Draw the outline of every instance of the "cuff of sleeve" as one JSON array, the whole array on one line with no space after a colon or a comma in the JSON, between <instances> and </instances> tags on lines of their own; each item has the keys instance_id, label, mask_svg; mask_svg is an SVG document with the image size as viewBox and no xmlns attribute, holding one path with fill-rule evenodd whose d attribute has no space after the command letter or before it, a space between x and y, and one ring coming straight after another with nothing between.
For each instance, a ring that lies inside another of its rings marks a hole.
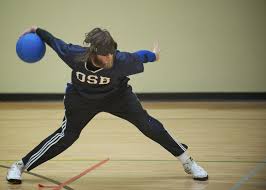
<instances>
[{"instance_id":1,"label":"cuff of sleeve","mask_svg":"<svg viewBox=\"0 0 266 190\"><path fill-rule=\"evenodd\" d=\"M142 63L153 62L156 60L156 56L155 53L152 52L147 50L141 50L136 52L135 52L138 56L140 60Z\"/></svg>"},{"instance_id":2,"label":"cuff of sleeve","mask_svg":"<svg viewBox=\"0 0 266 190\"><path fill-rule=\"evenodd\" d=\"M39 34L41 30L40 28L37 28L35 32L37 34Z\"/></svg>"}]
</instances>

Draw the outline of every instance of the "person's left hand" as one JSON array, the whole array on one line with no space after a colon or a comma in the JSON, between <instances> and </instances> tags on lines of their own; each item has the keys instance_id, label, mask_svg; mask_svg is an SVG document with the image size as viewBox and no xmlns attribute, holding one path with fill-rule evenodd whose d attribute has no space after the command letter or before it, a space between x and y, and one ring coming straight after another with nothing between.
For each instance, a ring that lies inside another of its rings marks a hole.
<instances>
[{"instance_id":1,"label":"person's left hand","mask_svg":"<svg viewBox=\"0 0 266 190\"><path fill-rule=\"evenodd\" d=\"M153 54L154 52L156 56L156 61L158 61L160 57L160 51L159 44L156 40L156 42L154 42L153 50Z\"/></svg>"},{"instance_id":2,"label":"person's left hand","mask_svg":"<svg viewBox=\"0 0 266 190\"><path fill-rule=\"evenodd\" d=\"M28 33L35 33L38 27L36 26L32 26L30 27L23 31L23 32L20 36L20 37Z\"/></svg>"}]
</instances>

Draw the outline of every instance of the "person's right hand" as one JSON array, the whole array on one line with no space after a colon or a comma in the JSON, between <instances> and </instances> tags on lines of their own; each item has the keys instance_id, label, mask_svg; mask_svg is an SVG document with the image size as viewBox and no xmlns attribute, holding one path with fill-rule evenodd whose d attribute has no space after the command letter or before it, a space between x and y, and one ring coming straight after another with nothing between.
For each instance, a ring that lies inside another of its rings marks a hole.
<instances>
[{"instance_id":1,"label":"person's right hand","mask_svg":"<svg viewBox=\"0 0 266 190\"><path fill-rule=\"evenodd\" d=\"M156 56L156 60L157 62L160 58L160 51L159 44L156 40L156 42L154 42L153 50L153 54L154 52Z\"/></svg>"},{"instance_id":2,"label":"person's right hand","mask_svg":"<svg viewBox=\"0 0 266 190\"><path fill-rule=\"evenodd\" d=\"M35 33L38 27L36 26L31 26L31 27L25 30L20 36L20 37L28 33Z\"/></svg>"}]
</instances>

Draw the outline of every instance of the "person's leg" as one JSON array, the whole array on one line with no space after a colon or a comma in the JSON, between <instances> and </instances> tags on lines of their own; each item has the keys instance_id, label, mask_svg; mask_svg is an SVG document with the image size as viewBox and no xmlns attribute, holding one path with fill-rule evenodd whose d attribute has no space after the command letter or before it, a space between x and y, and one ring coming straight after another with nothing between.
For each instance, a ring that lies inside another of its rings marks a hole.
<instances>
[{"instance_id":1,"label":"person's leg","mask_svg":"<svg viewBox=\"0 0 266 190\"><path fill-rule=\"evenodd\" d=\"M95 113L91 114L91 113L87 114L80 112L76 112L77 116L70 116L67 112L69 111L66 111L61 127L58 129L52 134L45 139L37 146L24 157L22 159L23 162L26 170L29 171L41 164L49 160L58 155L64 151L68 148L78 139L82 129L83 129L88 122L92 119L95 114ZM72 117L80 117L78 118L74 118Z\"/></svg>"},{"instance_id":2,"label":"person's leg","mask_svg":"<svg viewBox=\"0 0 266 190\"><path fill-rule=\"evenodd\" d=\"M146 110L144 110L140 102L134 93L132 92L131 87L127 87L129 88L124 92L119 97L115 98L105 107L104 111L108 112L114 115L124 119L130 122L134 125L146 136L158 143L176 157L180 155L186 151L187 146L173 139L166 130L163 126L161 122L156 119L148 114Z\"/></svg>"},{"instance_id":3,"label":"person's leg","mask_svg":"<svg viewBox=\"0 0 266 190\"><path fill-rule=\"evenodd\" d=\"M142 133L154 141L158 143L176 157L180 160L184 167L186 172L192 174L194 179L201 180L207 180L208 178L207 172L205 172L202 168L198 166L194 171L190 171L186 164L189 163L189 166L192 166L192 164L196 164L190 157L186 152L187 146L173 139L166 130L163 126L161 122L149 115L146 110L143 109L136 95L132 91L130 86L121 96L113 100L113 102L107 107L106 107L105 111L124 119L130 122L136 126Z\"/></svg>"},{"instance_id":4,"label":"person's leg","mask_svg":"<svg viewBox=\"0 0 266 190\"><path fill-rule=\"evenodd\" d=\"M83 101L83 99L77 95L70 94L72 95L66 95L65 102L64 100L65 106L65 115L61 127L52 134L45 139L37 146L25 156L21 159L23 160L12 165L13 169L14 170L10 169L7 176L7 180L11 183L21 183L21 174L16 170L16 166L21 172L26 169L28 171L29 171L41 164L51 159L61 153L73 144L78 138L82 130L91 119L98 113L97 108L93 107L96 105L89 105Z\"/></svg>"}]
</instances>

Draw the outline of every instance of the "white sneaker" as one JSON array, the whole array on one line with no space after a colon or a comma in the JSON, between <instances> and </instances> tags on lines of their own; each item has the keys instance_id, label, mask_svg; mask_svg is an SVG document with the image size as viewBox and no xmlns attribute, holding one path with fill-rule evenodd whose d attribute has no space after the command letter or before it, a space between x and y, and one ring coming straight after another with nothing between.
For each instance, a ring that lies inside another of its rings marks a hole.
<instances>
[{"instance_id":1,"label":"white sneaker","mask_svg":"<svg viewBox=\"0 0 266 190\"><path fill-rule=\"evenodd\" d=\"M187 162L183 164L184 169L186 173L191 174L194 180L197 180L204 181L208 180L208 175L206 171L200 166L190 157L187 161Z\"/></svg>"},{"instance_id":2,"label":"white sneaker","mask_svg":"<svg viewBox=\"0 0 266 190\"><path fill-rule=\"evenodd\" d=\"M8 170L6 178L9 183L16 184L21 184L22 177L21 176L24 169L24 165L22 161L19 161L11 165L10 169Z\"/></svg>"}]
</instances>

